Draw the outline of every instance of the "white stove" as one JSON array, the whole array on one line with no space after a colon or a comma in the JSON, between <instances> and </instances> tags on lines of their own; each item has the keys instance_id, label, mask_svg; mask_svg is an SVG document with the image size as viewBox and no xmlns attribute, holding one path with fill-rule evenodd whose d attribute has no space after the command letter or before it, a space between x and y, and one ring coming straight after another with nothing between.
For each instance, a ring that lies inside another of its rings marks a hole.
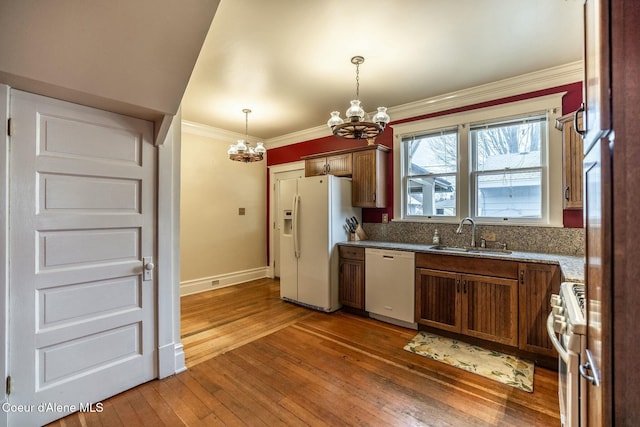
<instances>
[{"instance_id":1,"label":"white stove","mask_svg":"<svg viewBox=\"0 0 640 427\"><path fill-rule=\"evenodd\" d=\"M579 372L581 354L585 355L586 343L585 288L584 284L568 282L562 282L559 295L552 295L551 300L552 311L549 315L547 323L548 333L559 355L559 397L561 422L564 427L586 427L586 405L581 403L586 387L586 382Z\"/></svg>"}]
</instances>

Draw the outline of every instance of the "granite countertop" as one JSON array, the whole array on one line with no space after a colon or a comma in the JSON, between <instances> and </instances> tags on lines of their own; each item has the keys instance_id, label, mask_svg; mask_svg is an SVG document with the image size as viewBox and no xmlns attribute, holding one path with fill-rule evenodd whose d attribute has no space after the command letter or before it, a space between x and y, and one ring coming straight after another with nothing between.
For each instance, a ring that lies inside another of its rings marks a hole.
<instances>
[{"instance_id":1,"label":"granite countertop","mask_svg":"<svg viewBox=\"0 0 640 427\"><path fill-rule=\"evenodd\" d=\"M583 256L575 256L556 254L514 251L510 253L482 253L446 251L434 249L430 249L433 245L418 244L364 240L360 241L341 242L339 245L354 246L360 247L430 253L444 254L448 255L481 258L490 258L532 263L555 264L560 266L562 274L562 281L580 282L584 282L584 266L585 260Z\"/></svg>"}]
</instances>

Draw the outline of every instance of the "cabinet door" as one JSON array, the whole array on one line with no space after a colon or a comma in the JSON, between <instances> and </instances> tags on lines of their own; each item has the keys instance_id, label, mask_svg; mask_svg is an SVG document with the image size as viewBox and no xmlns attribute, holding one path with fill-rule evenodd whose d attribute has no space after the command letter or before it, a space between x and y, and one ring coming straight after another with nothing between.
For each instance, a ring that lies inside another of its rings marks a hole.
<instances>
[{"instance_id":1,"label":"cabinet door","mask_svg":"<svg viewBox=\"0 0 640 427\"><path fill-rule=\"evenodd\" d=\"M461 275L462 300L461 315L461 332L466 335L514 346L518 346L518 281L513 279L507 279L475 275Z\"/></svg>"},{"instance_id":2,"label":"cabinet door","mask_svg":"<svg viewBox=\"0 0 640 427\"><path fill-rule=\"evenodd\" d=\"M339 298L342 305L364 310L365 306L365 293L364 270L364 261L347 259L341 258L339 264Z\"/></svg>"},{"instance_id":3,"label":"cabinet door","mask_svg":"<svg viewBox=\"0 0 640 427\"><path fill-rule=\"evenodd\" d=\"M322 175L326 174L326 158L322 158L310 159L305 160L305 177Z\"/></svg>"},{"instance_id":4,"label":"cabinet door","mask_svg":"<svg viewBox=\"0 0 640 427\"><path fill-rule=\"evenodd\" d=\"M326 173L333 175L340 176L351 176L352 172L352 153L346 153L344 154L336 155L327 157L326 161L327 165Z\"/></svg>"},{"instance_id":5,"label":"cabinet door","mask_svg":"<svg viewBox=\"0 0 640 427\"><path fill-rule=\"evenodd\" d=\"M575 131L573 121L571 120L564 123L562 130L563 134L563 163L564 205L564 209L582 209L583 205L583 165L583 140ZM582 120L580 116L577 126L582 127Z\"/></svg>"},{"instance_id":6,"label":"cabinet door","mask_svg":"<svg viewBox=\"0 0 640 427\"><path fill-rule=\"evenodd\" d=\"M547 317L551 311L550 298L552 293L558 293L560 285L560 271L558 266L543 264L530 264L520 263L519 292L520 314L519 323L519 349L530 351L549 356L557 356L549 338L546 327Z\"/></svg>"},{"instance_id":7,"label":"cabinet door","mask_svg":"<svg viewBox=\"0 0 640 427\"><path fill-rule=\"evenodd\" d=\"M374 147L371 149L353 152L352 194L352 205L358 207L386 207L386 157L387 153L378 150Z\"/></svg>"},{"instance_id":8,"label":"cabinet door","mask_svg":"<svg viewBox=\"0 0 640 427\"><path fill-rule=\"evenodd\" d=\"M415 312L416 322L425 325L454 332L460 332L460 328L461 320L460 316L461 294L461 285L459 275L453 273L420 268L416 270L416 307Z\"/></svg>"}]
</instances>

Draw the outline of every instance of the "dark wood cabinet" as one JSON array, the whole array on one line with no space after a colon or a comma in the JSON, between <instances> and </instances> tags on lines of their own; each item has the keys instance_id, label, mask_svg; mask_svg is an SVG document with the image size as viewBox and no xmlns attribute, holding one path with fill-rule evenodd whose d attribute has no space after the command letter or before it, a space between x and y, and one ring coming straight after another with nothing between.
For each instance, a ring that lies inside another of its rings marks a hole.
<instances>
[{"instance_id":1,"label":"dark wood cabinet","mask_svg":"<svg viewBox=\"0 0 640 427\"><path fill-rule=\"evenodd\" d=\"M583 209L583 142L582 138L576 131L574 125L574 119L575 113L570 113L559 118L556 122L556 128L562 132L563 150L563 204L564 209ZM578 114L578 127L582 129L582 115Z\"/></svg>"},{"instance_id":2,"label":"dark wood cabinet","mask_svg":"<svg viewBox=\"0 0 640 427\"><path fill-rule=\"evenodd\" d=\"M460 332L461 316L460 310L461 302L460 284L458 274L450 272L421 268L416 268L416 280L415 319L417 323L453 332Z\"/></svg>"},{"instance_id":3,"label":"dark wood cabinet","mask_svg":"<svg viewBox=\"0 0 640 427\"><path fill-rule=\"evenodd\" d=\"M561 282L559 266L544 264L521 263L519 267L519 302L520 306L519 327L519 349L553 357L558 356L553 347L546 329L547 318L552 309L550 303L550 298L552 293L558 294Z\"/></svg>"},{"instance_id":4,"label":"dark wood cabinet","mask_svg":"<svg viewBox=\"0 0 640 427\"><path fill-rule=\"evenodd\" d=\"M305 177L329 174L339 176L352 176L352 153L342 153L340 154L331 155L311 156L305 159Z\"/></svg>"},{"instance_id":5,"label":"dark wood cabinet","mask_svg":"<svg viewBox=\"0 0 640 427\"><path fill-rule=\"evenodd\" d=\"M386 207L387 202L386 191L388 148L380 145L374 145L353 153L352 196L352 205L357 207L370 208L379 208Z\"/></svg>"},{"instance_id":6,"label":"dark wood cabinet","mask_svg":"<svg viewBox=\"0 0 640 427\"><path fill-rule=\"evenodd\" d=\"M365 309L365 249L346 246L339 246L339 297L341 305L363 310Z\"/></svg>"},{"instance_id":7,"label":"dark wood cabinet","mask_svg":"<svg viewBox=\"0 0 640 427\"><path fill-rule=\"evenodd\" d=\"M352 180L352 203L353 207L372 208L382 208L387 206L387 181L388 177L387 170L389 148L382 145L368 145L368 146L313 155L303 157L305 164L305 177L329 174L339 176L350 176Z\"/></svg>"},{"instance_id":8,"label":"dark wood cabinet","mask_svg":"<svg viewBox=\"0 0 640 427\"><path fill-rule=\"evenodd\" d=\"M473 275L460 275L463 299L461 309L462 317L461 330L463 334L512 346L517 346L518 342L518 281L513 279Z\"/></svg>"},{"instance_id":9,"label":"dark wood cabinet","mask_svg":"<svg viewBox=\"0 0 640 427\"><path fill-rule=\"evenodd\" d=\"M517 263L506 261L502 268L493 269L490 264L495 264L494 260L441 255L416 254L416 322L428 326L512 346L518 346L518 298ZM509 277L497 277L474 273L485 273L489 270L501 271ZM447 271L437 269L446 266Z\"/></svg>"},{"instance_id":10,"label":"dark wood cabinet","mask_svg":"<svg viewBox=\"0 0 640 427\"><path fill-rule=\"evenodd\" d=\"M534 263L521 263L514 261L438 254L416 253L416 303L415 310L416 322L423 325L502 344L543 356L557 357L546 331L547 316L551 312L550 297L552 293L558 293L561 279L559 266L554 264Z\"/></svg>"}]
</instances>

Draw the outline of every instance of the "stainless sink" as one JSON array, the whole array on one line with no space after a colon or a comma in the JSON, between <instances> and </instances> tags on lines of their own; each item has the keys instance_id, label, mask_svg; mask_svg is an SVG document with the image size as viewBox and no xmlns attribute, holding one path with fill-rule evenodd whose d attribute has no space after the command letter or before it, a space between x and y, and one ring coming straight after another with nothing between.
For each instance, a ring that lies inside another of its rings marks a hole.
<instances>
[{"instance_id":1,"label":"stainless sink","mask_svg":"<svg viewBox=\"0 0 640 427\"><path fill-rule=\"evenodd\" d=\"M492 248L470 247L457 247L442 245L435 245L430 247L430 249L437 250L453 252L474 253L500 254L511 254L512 252L506 249Z\"/></svg>"}]
</instances>

